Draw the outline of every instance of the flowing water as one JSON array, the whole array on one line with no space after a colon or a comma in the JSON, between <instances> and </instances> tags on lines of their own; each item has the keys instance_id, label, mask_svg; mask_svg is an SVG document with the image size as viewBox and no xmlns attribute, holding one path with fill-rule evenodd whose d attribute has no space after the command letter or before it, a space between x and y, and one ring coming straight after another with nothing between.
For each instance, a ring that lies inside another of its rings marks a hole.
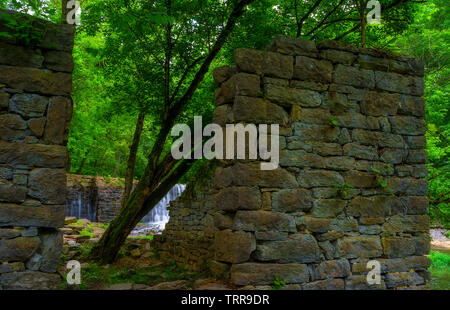
<instances>
[{"instance_id":1,"label":"flowing water","mask_svg":"<svg viewBox=\"0 0 450 310\"><path fill-rule=\"evenodd\" d=\"M81 187L76 191L72 191L68 195L66 205L66 216L75 217L79 219L88 219L92 222L96 222L97 220L98 193L94 187L87 187L85 188ZM174 200L181 195L186 186L182 184L176 184L158 204L140 221L145 225L139 225L138 229L133 230L132 234L142 234L148 231L160 231L164 230L165 226L169 219L169 213L167 207L170 201Z\"/></svg>"}]
</instances>

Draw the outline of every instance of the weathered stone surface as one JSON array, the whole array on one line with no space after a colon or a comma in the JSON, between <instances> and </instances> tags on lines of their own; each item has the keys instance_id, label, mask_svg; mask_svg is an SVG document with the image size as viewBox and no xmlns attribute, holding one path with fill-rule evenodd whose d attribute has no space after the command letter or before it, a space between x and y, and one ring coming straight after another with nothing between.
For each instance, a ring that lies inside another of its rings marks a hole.
<instances>
[{"instance_id":1,"label":"weathered stone surface","mask_svg":"<svg viewBox=\"0 0 450 310\"><path fill-rule=\"evenodd\" d=\"M0 238L7 239L9 239L17 237L21 235L21 231L20 229L6 228L0 228Z\"/></svg>"},{"instance_id":2,"label":"weathered stone surface","mask_svg":"<svg viewBox=\"0 0 450 310\"><path fill-rule=\"evenodd\" d=\"M353 157L345 156L335 156L331 157L327 157L323 159L323 164L326 169L343 171L353 169L355 165L355 160Z\"/></svg>"},{"instance_id":3,"label":"weathered stone surface","mask_svg":"<svg viewBox=\"0 0 450 310\"><path fill-rule=\"evenodd\" d=\"M353 129L352 132L352 138L354 142L358 142L365 145L370 145L382 147L403 148L404 146L404 141L402 136L386 132L371 131L360 129Z\"/></svg>"},{"instance_id":4,"label":"weathered stone surface","mask_svg":"<svg viewBox=\"0 0 450 310\"><path fill-rule=\"evenodd\" d=\"M306 188L317 187L332 187L336 185L336 184L341 185L344 183L344 179L339 173L334 171L318 170L308 170L306 169L299 173L298 181L299 185Z\"/></svg>"},{"instance_id":5,"label":"weathered stone surface","mask_svg":"<svg viewBox=\"0 0 450 310\"><path fill-rule=\"evenodd\" d=\"M358 57L358 63L361 68L390 72L393 72L403 74L408 74L422 76L423 74L423 64L420 64L420 62L415 60L407 60L399 61L401 60L387 58L375 57L369 55L359 54Z\"/></svg>"},{"instance_id":6,"label":"weathered stone surface","mask_svg":"<svg viewBox=\"0 0 450 310\"><path fill-rule=\"evenodd\" d=\"M0 202L2 201L7 202L20 203L25 201L27 193L28 192L26 187L13 185L6 185L0 184Z\"/></svg>"},{"instance_id":7,"label":"weathered stone surface","mask_svg":"<svg viewBox=\"0 0 450 310\"><path fill-rule=\"evenodd\" d=\"M380 284L375 284L369 285L367 281L367 279L365 275L352 275L345 280L345 286L347 290L366 290L381 289L385 289L385 283L382 279Z\"/></svg>"},{"instance_id":8,"label":"weathered stone surface","mask_svg":"<svg viewBox=\"0 0 450 310\"><path fill-rule=\"evenodd\" d=\"M337 199L319 199L314 201L314 205L312 209L312 214L314 217L323 218L332 218L336 217L340 214L341 214L345 207L347 203L345 200Z\"/></svg>"},{"instance_id":9,"label":"weathered stone surface","mask_svg":"<svg viewBox=\"0 0 450 310\"><path fill-rule=\"evenodd\" d=\"M384 254L389 258L404 257L414 255L416 252L416 243L421 241L413 238L401 237L383 237L382 239Z\"/></svg>"},{"instance_id":10,"label":"weathered stone surface","mask_svg":"<svg viewBox=\"0 0 450 310\"><path fill-rule=\"evenodd\" d=\"M46 143L53 144L63 144L65 135L66 121L71 119L69 118L70 112L68 111L72 109L70 99L64 98L66 97L52 97L49 101L46 126L45 127L45 134L44 139Z\"/></svg>"},{"instance_id":11,"label":"weathered stone surface","mask_svg":"<svg viewBox=\"0 0 450 310\"><path fill-rule=\"evenodd\" d=\"M372 160L378 160L378 156L377 149L374 147L361 145L357 143L348 143L343 146L343 152L345 155L355 157L353 158Z\"/></svg>"},{"instance_id":12,"label":"weathered stone surface","mask_svg":"<svg viewBox=\"0 0 450 310\"><path fill-rule=\"evenodd\" d=\"M270 231L256 231L255 233L255 237L257 240L272 241L277 241L286 240L288 236L288 233L286 232Z\"/></svg>"},{"instance_id":13,"label":"weathered stone surface","mask_svg":"<svg viewBox=\"0 0 450 310\"><path fill-rule=\"evenodd\" d=\"M349 216L369 218L376 218L389 216L391 214L391 210L399 203L397 198L390 196L380 196L366 197L358 196L351 200L348 205L346 212Z\"/></svg>"},{"instance_id":14,"label":"weathered stone surface","mask_svg":"<svg viewBox=\"0 0 450 310\"><path fill-rule=\"evenodd\" d=\"M351 65L356 58L356 57L353 53L342 51L330 49L326 49L328 50L322 50L320 54L322 58L329 60L335 63L340 63L348 65Z\"/></svg>"},{"instance_id":15,"label":"weathered stone surface","mask_svg":"<svg viewBox=\"0 0 450 310\"><path fill-rule=\"evenodd\" d=\"M380 155L380 160L382 161L393 165L402 163L406 158L407 154L407 150L401 149L388 148L384 148L379 151Z\"/></svg>"},{"instance_id":16,"label":"weathered stone surface","mask_svg":"<svg viewBox=\"0 0 450 310\"><path fill-rule=\"evenodd\" d=\"M10 95L7 93L1 90L0 91L0 109L6 108L8 107L9 99Z\"/></svg>"},{"instance_id":17,"label":"weathered stone surface","mask_svg":"<svg viewBox=\"0 0 450 310\"><path fill-rule=\"evenodd\" d=\"M423 79L416 77L401 75L396 73L386 72L382 72L376 71L375 74L376 87L383 90L400 93L420 96L423 95L424 90L424 86Z\"/></svg>"},{"instance_id":18,"label":"weathered stone surface","mask_svg":"<svg viewBox=\"0 0 450 310\"><path fill-rule=\"evenodd\" d=\"M426 163L428 158L425 150L409 150L406 162L408 163L415 164L422 164Z\"/></svg>"},{"instance_id":19,"label":"weathered stone surface","mask_svg":"<svg viewBox=\"0 0 450 310\"><path fill-rule=\"evenodd\" d=\"M424 135L426 131L426 125L425 120L414 117L406 116L397 116L389 118L392 128L392 132L394 133L408 135Z\"/></svg>"},{"instance_id":20,"label":"weathered stone surface","mask_svg":"<svg viewBox=\"0 0 450 310\"><path fill-rule=\"evenodd\" d=\"M44 205L36 207L23 206L10 204L0 204L0 226L26 226L49 227L62 227L64 222L65 212L65 205L51 205L53 206Z\"/></svg>"},{"instance_id":21,"label":"weathered stone surface","mask_svg":"<svg viewBox=\"0 0 450 310\"><path fill-rule=\"evenodd\" d=\"M55 169L39 168L31 171L29 175L29 195L34 198L39 199L42 203L47 204L65 204L66 188L66 177L64 169Z\"/></svg>"},{"instance_id":22,"label":"weathered stone surface","mask_svg":"<svg viewBox=\"0 0 450 310\"><path fill-rule=\"evenodd\" d=\"M355 187L360 188L368 188L377 187L380 185L379 184L376 180L376 175L373 173L364 172L360 171L349 171L344 174L344 178L345 182Z\"/></svg>"},{"instance_id":23,"label":"weathered stone surface","mask_svg":"<svg viewBox=\"0 0 450 310\"><path fill-rule=\"evenodd\" d=\"M311 234L294 234L289 236L287 240L281 241L270 241L262 244L258 244L256 248L255 255L256 259L260 261L275 261L281 263L307 263L320 261L321 257L321 252L317 242Z\"/></svg>"},{"instance_id":24,"label":"weathered stone surface","mask_svg":"<svg viewBox=\"0 0 450 310\"><path fill-rule=\"evenodd\" d=\"M238 96L236 98L232 109L235 121L238 122L242 121L242 122L258 124L260 123L267 124L273 124L273 123L282 125L287 124L288 120L288 116L283 108L266 100L261 98L257 98Z\"/></svg>"},{"instance_id":25,"label":"weathered stone surface","mask_svg":"<svg viewBox=\"0 0 450 310\"><path fill-rule=\"evenodd\" d=\"M213 259L210 263L210 267L209 268L211 272L212 275L216 278L220 279L229 278L230 268L231 268L229 264L218 262L214 260Z\"/></svg>"},{"instance_id":26,"label":"weathered stone surface","mask_svg":"<svg viewBox=\"0 0 450 310\"><path fill-rule=\"evenodd\" d=\"M293 69L294 57L282 55L278 53L269 52L265 52L263 57L263 61L261 65L261 69L264 76L287 79L291 79L293 75Z\"/></svg>"},{"instance_id":27,"label":"weathered stone surface","mask_svg":"<svg viewBox=\"0 0 450 310\"><path fill-rule=\"evenodd\" d=\"M275 230L285 232L295 232L296 230L295 222L293 217L286 214L276 212L258 211L238 211L234 217L233 226L232 225L233 230L256 231L271 231Z\"/></svg>"},{"instance_id":28,"label":"weathered stone surface","mask_svg":"<svg viewBox=\"0 0 450 310\"><path fill-rule=\"evenodd\" d=\"M399 114L410 115L419 117L423 117L425 114L425 101L424 99L420 97L410 96L402 96L400 103L400 105L398 111Z\"/></svg>"},{"instance_id":29,"label":"weathered stone surface","mask_svg":"<svg viewBox=\"0 0 450 310\"><path fill-rule=\"evenodd\" d=\"M47 108L48 100L44 97L34 94L15 94L11 99L9 103L9 111L17 113L24 117L30 118L31 117L40 117L44 115Z\"/></svg>"},{"instance_id":30,"label":"weathered stone surface","mask_svg":"<svg viewBox=\"0 0 450 310\"><path fill-rule=\"evenodd\" d=\"M71 53L60 51L46 51L44 54L45 58L44 62L44 66L49 69L56 71L66 72L70 73L72 72L74 67L73 58L71 54Z\"/></svg>"},{"instance_id":31,"label":"weathered stone surface","mask_svg":"<svg viewBox=\"0 0 450 310\"><path fill-rule=\"evenodd\" d=\"M355 67L351 67L338 64L333 79L333 83L349 85L364 88L369 88L371 89L375 87L375 77L373 72L369 70L361 69Z\"/></svg>"},{"instance_id":32,"label":"weathered stone surface","mask_svg":"<svg viewBox=\"0 0 450 310\"><path fill-rule=\"evenodd\" d=\"M303 290L344 290L345 286L344 280L342 279L328 279L326 280L316 281L305 284L302 287Z\"/></svg>"},{"instance_id":33,"label":"weathered stone surface","mask_svg":"<svg viewBox=\"0 0 450 310\"><path fill-rule=\"evenodd\" d=\"M0 163L5 163L11 165L26 165L38 167L60 168L65 167L67 159L67 151L64 146L52 145L31 144L15 143L11 143L0 141Z\"/></svg>"},{"instance_id":34,"label":"weathered stone surface","mask_svg":"<svg viewBox=\"0 0 450 310\"><path fill-rule=\"evenodd\" d=\"M56 289L60 288L61 284L61 280L60 275L56 274L46 273L34 271L22 271L24 272L7 273L2 275L1 282L0 282L4 289L11 290L36 290L40 289L43 290L52 289Z\"/></svg>"},{"instance_id":35,"label":"weathered stone surface","mask_svg":"<svg viewBox=\"0 0 450 310\"><path fill-rule=\"evenodd\" d=\"M272 41L267 47L267 51L277 52L282 54L293 55L298 55L313 56L318 52L315 45L313 41L311 41L285 36L276 36Z\"/></svg>"},{"instance_id":36,"label":"weathered stone surface","mask_svg":"<svg viewBox=\"0 0 450 310\"><path fill-rule=\"evenodd\" d=\"M4 83L10 87L27 92L36 92L51 95L70 95L72 85L71 80L71 74L65 73L52 73L33 68L16 67L0 65L0 83Z\"/></svg>"},{"instance_id":37,"label":"weathered stone surface","mask_svg":"<svg viewBox=\"0 0 450 310\"><path fill-rule=\"evenodd\" d=\"M424 282L424 278L419 275L418 273L414 272L397 272L393 273L388 273L385 278L385 283L388 288L392 288L402 286L407 286L423 284Z\"/></svg>"},{"instance_id":38,"label":"weathered stone surface","mask_svg":"<svg viewBox=\"0 0 450 310\"><path fill-rule=\"evenodd\" d=\"M44 57L40 54L39 50L35 50L30 48L26 48L21 46L8 44L6 43L0 42L0 64L15 66L26 67L33 67L37 68L41 67Z\"/></svg>"},{"instance_id":39,"label":"weathered stone surface","mask_svg":"<svg viewBox=\"0 0 450 310\"><path fill-rule=\"evenodd\" d=\"M383 254L383 248L381 244L379 236L350 236L348 237L344 237L338 240L336 244L336 253L338 257L351 258L355 258L362 257L360 258L371 257L378 257Z\"/></svg>"},{"instance_id":40,"label":"weathered stone surface","mask_svg":"<svg viewBox=\"0 0 450 310\"><path fill-rule=\"evenodd\" d=\"M0 139L8 141L12 141L24 138L27 133L25 130L27 128L27 124L19 115L13 114L4 114L0 116Z\"/></svg>"},{"instance_id":41,"label":"weathered stone surface","mask_svg":"<svg viewBox=\"0 0 450 310\"><path fill-rule=\"evenodd\" d=\"M368 91L365 95L361 103L361 112L367 115L375 116L379 116L396 115L400 104L401 94L394 94L372 91Z\"/></svg>"},{"instance_id":42,"label":"weathered stone surface","mask_svg":"<svg viewBox=\"0 0 450 310\"><path fill-rule=\"evenodd\" d=\"M287 167L307 167L322 168L324 167L323 162L323 158L313 153L309 153L302 150L282 150L280 153L280 165Z\"/></svg>"},{"instance_id":43,"label":"weathered stone surface","mask_svg":"<svg viewBox=\"0 0 450 310\"><path fill-rule=\"evenodd\" d=\"M426 146L426 140L425 136L405 136L405 141L410 149L418 149L425 148Z\"/></svg>"},{"instance_id":44,"label":"weathered stone surface","mask_svg":"<svg viewBox=\"0 0 450 310\"><path fill-rule=\"evenodd\" d=\"M307 89L315 91L324 91L328 89L328 85L326 84L314 82L307 81L291 80L288 84L290 87L295 88ZM286 85L281 85L284 86L288 86Z\"/></svg>"},{"instance_id":45,"label":"weathered stone surface","mask_svg":"<svg viewBox=\"0 0 450 310\"><path fill-rule=\"evenodd\" d=\"M294 177L290 173L285 170L280 168L273 170L261 170L259 164L246 164L236 163L233 167L225 169L224 170L230 169L232 182L234 185L241 186L255 186L268 187L291 188L296 187L297 183ZM222 175L224 178L229 171L225 171Z\"/></svg>"},{"instance_id":46,"label":"weathered stone surface","mask_svg":"<svg viewBox=\"0 0 450 310\"><path fill-rule=\"evenodd\" d=\"M385 179L387 184L386 188L390 189L394 194L412 195L423 196L428 193L428 183L426 179L404 178L390 177Z\"/></svg>"},{"instance_id":47,"label":"weathered stone surface","mask_svg":"<svg viewBox=\"0 0 450 310\"><path fill-rule=\"evenodd\" d=\"M8 263L0 264L0 275L3 273L9 273L23 271L25 268L24 264L21 262L15 262L11 263ZM1 285L1 280L0 283Z\"/></svg>"},{"instance_id":48,"label":"weathered stone surface","mask_svg":"<svg viewBox=\"0 0 450 310\"><path fill-rule=\"evenodd\" d=\"M343 277L351 276L350 265L347 259L341 259L339 260L333 260L321 262L315 269L314 274L315 279L325 279Z\"/></svg>"},{"instance_id":49,"label":"weathered stone surface","mask_svg":"<svg viewBox=\"0 0 450 310\"><path fill-rule=\"evenodd\" d=\"M360 233L362 234L369 235L377 235L381 233L382 231L382 230L381 226L377 225L372 225L364 226L360 225L358 228Z\"/></svg>"},{"instance_id":50,"label":"weathered stone surface","mask_svg":"<svg viewBox=\"0 0 450 310\"><path fill-rule=\"evenodd\" d=\"M234 53L234 60L237 67L239 71L252 73L261 74L261 65L264 56L264 52L260 51L243 48L237 48Z\"/></svg>"},{"instance_id":51,"label":"weathered stone surface","mask_svg":"<svg viewBox=\"0 0 450 310\"><path fill-rule=\"evenodd\" d=\"M226 81L227 80L234 74L235 74L236 69L232 67L228 66L221 66L223 67L219 67L213 70L212 75L213 73L213 78L216 84L219 85Z\"/></svg>"},{"instance_id":52,"label":"weathered stone surface","mask_svg":"<svg viewBox=\"0 0 450 310\"><path fill-rule=\"evenodd\" d=\"M294 132L296 137L297 135L299 139L305 141L309 141L314 140L312 141L327 142L337 142L339 135L339 128L330 126L319 125L315 125L299 123L294 123Z\"/></svg>"},{"instance_id":53,"label":"weathered stone surface","mask_svg":"<svg viewBox=\"0 0 450 310\"><path fill-rule=\"evenodd\" d=\"M293 283L303 283L309 281L310 275L306 264L269 264L247 263L242 264L236 264L231 267L231 280L234 285L257 285L272 284L276 277L283 280L286 284Z\"/></svg>"},{"instance_id":54,"label":"weathered stone surface","mask_svg":"<svg viewBox=\"0 0 450 310\"><path fill-rule=\"evenodd\" d=\"M331 115L330 111L326 109L314 108L308 109L310 108L302 108L298 106L293 106L291 110L295 110L297 112L294 119L297 122L301 122L307 124L314 124L327 125L330 123L330 119Z\"/></svg>"},{"instance_id":55,"label":"weathered stone surface","mask_svg":"<svg viewBox=\"0 0 450 310\"><path fill-rule=\"evenodd\" d=\"M276 211L285 212L292 212L309 210L312 206L312 202L313 202L310 191L303 189L285 189L275 192L272 196L272 210Z\"/></svg>"},{"instance_id":56,"label":"weathered stone surface","mask_svg":"<svg viewBox=\"0 0 450 310\"><path fill-rule=\"evenodd\" d=\"M402 197L400 198L402 201L405 206L406 204L407 211L406 209L407 214L417 214L422 215L427 213L428 205L429 202L427 197L419 196L413 196L409 197Z\"/></svg>"},{"instance_id":57,"label":"weathered stone surface","mask_svg":"<svg viewBox=\"0 0 450 310\"><path fill-rule=\"evenodd\" d=\"M294 73L293 78L301 80L305 80L323 83L327 83L331 82L333 66L332 66L331 62L323 60L322 61L307 57L301 56L297 56L294 68Z\"/></svg>"},{"instance_id":58,"label":"weathered stone surface","mask_svg":"<svg viewBox=\"0 0 450 310\"><path fill-rule=\"evenodd\" d=\"M38 237L20 237L12 239L0 240L0 261L27 261L33 255L40 245L40 241Z\"/></svg>"},{"instance_id":59,"label":"weathered stone surface","mask_svg":"<svg viewBox=\"0 0 450 310\"><path fill-rule=\"evenodd\" d=\"M384 223L382 228L383 232L393 234L391 233L408 232L424 232L429 231L429 217L425 215L403 215L399 216L394 216L386 219L386 223Z\"/></svg>"},{"instance_id":60,"label":"weathered stone surface","mask_svg":"<svg viewBox=\"0 0 450 310\"><path fill-rule=\"evenodd\" d=\"M40 137L43 135L45 126L46 118L44 117L40 117L42 118L33 118L28 121L28 126L31 130L34 135L38 137Z\"/></svg>"},{"instance_id":61,"label":"weathered stone surface","mask_svg":"<svg viewBox=\"0 0 450 310\"><path fill-rule=\"evenodd\" d=\"M279 104L286 107L290 107L293 105L299 105L303 107L318 107L321 103L321 98L320 94L314 91L302 89L293 88L289 88L272 84L265 84L265 90L266 98L269 100Z\"/></svg>"},{"instance_id":62,"label":"weathered stone surface","mask_svg":"<svg viewBox=\"0 0 450 310\"><path fill-rule=\"evenodd\" d=\"M260 96L260 80L259 76L251 74L243 73L239 73L234 75L229 79L223 83L221 87L216 94L215 105L219 106L223 104L232 102L236 96L245 96L256 97Z\"/></svg>"},{"instance_id":63,"label":"weathered stone surface","mask_svg":"<svg viewBox=\"0 0 450 310\"><path fill-rule=\"evenodd\" d=\"M381 273L394 272L401 272L410 271L411 269L418 270L426 270L430 264L430 259L425 256L413 256L409 257L390 259L378 259L381 269ZM363 260L357 260L352 263L352 272L355 274L367 274L371 269L367 267L368 258Z\"/></svg>"},{"instance_id":64,"label":"weathered stone surface","mask_svg":"<svg viewBox=\"0 0 450 310\"><path fill-rule=\"evenodd\" d=\"M229 211L244 210L256 210L261 208L261 196L260 192L257 188L253 187L228 187L220 190L216 197L216 209L221 210Z\"/></svg>"},{"instance_id":65,"label":"weathered stone surface","mask_svg":"<svg viewBox=\"0 0 450 310\"><path fill-rule=\"evenodd\" d=\"M46 231L40 235L41 243L39 250L41 254L40 271L47 272L56 272L60 261L60 257L62 252L63 242L63 233L57 230L53 230L51 231Z\"/></svg>"},{"instance_id":66,"label":"weathered stone surface","mask_svg":"<svg viewBox=\"0 0 450 310\"><path fill-rule=\"evenodd\" d=\"M21 231L21 235L24 237L33 237L38 235L38 231L37 227L26 227L28 228L23 228Z\"/></svg>"},{"instance_id":67,"label":"weathered stone surface","mask_svg":"<svg viewBox=\"0 0 450 310\"><path fill-rule=\"evenodd\" d=\"M230 230L224 230L216 233L215 236L214 246L215 250L215 258L217 261L233 263L241 263L246 261L249 259L252 252L256 246L254 237L251 233L247 233L242 231L233 232Z\"/></svg>"}]
</instances>

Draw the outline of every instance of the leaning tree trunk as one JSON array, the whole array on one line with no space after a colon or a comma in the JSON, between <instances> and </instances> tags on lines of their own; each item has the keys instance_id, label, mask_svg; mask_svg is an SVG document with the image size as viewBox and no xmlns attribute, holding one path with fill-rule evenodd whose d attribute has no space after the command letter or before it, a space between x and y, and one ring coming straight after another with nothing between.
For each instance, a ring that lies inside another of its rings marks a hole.
<instances>
[{"instance_id":1,"label":"leaning tree trunk","mask_svg":"<svg viewBox=\"0 0 450 310\"><path fill-rule=\"evenodd\" d=\"M189 169L192 164L191 160L184 160L176 167L174 167L176 163L171 157L169 153L163 161L158 164L159 159L168 135L177 117L192 97L208 71L211 63L215 58L231 33L238 18L244 14L245 5L246 6L255 0L241 0L235 6L229 17L226 25L222 30L213 46L195 75L184 95L177 101L173 105L168 112L164 114L163 122L163 126L148 158L148 163L143 176L123 208L110 224L98 244L93 248L90 256L104 264L113 262L117 258L120 248L123 244L131 231L136 225L168 192L176 183Z\"/></svg>"},{"instance_id":2,"label":"leaning tree trunk","mask_svg":"<svg viewBox=\"0 0 450 310\"><path fill-rule=\"evenodd\" d=\"M124 207L130 195L132 189L134 177L135 168L137 153L142 133L145 116L146 114L140 113L137 121L133 139L132 143L130 146L130 151L129 156L127 162L127 167L125 177L125 184L121 202L120 211Z\"/></svg>"}]
</instances>

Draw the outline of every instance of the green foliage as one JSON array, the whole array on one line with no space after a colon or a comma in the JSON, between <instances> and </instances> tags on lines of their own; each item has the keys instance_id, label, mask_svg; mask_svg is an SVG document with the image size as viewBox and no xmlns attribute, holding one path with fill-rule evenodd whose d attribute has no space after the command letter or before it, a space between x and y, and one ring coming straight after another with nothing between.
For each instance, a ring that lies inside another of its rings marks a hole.
<instances>
[{"instance_id":1,"label":"green foliage","mask_svg":"<svg viewBox=\"0 0 450 310\"><path fill-rule=\"evenodd\" d=\"M279 290L285 287L286 284L285 281L281 280L278 276L275 276L275 278L273 282L272 289L273 290Z\"/></svg>"},{"instance_id":2,"label":"green foliage","mask_svg":"<svg viewBox=\"0 0 450 310\"><path fill-rule=\"evenodd\" d=\"M431 262L430 269L437 270L450 270L450 255L445 253L442 253L434 251L430 251L430 256Z\"/></svg>"},{"instance_id":3,"label":"green foliage","mask_svg":"<svg viewBox=\"0 0 450 310\"><path fill-rule=\"evenodd\" d=\"M18 16L7 14L9 13L0 12L0 19L5 20L4 25L8 28L8 32L0 32L0 36L7 39L12 40L26 46L33 46L37 45L42 42L43 37L45 33L45 27L43 30L34 26L33 25L33 19L29 17L23 16Z\"/></svg>"},{"instance_id":4,"label":"green foliage","mask_svg":"<svg viewBox=\"0 0 450 310\"><path fill-rule=\"evenodd\" d=\"M330 125L334 126L332 127L337 127L339 126L339 122L337 121L336 116L332 115L329 117L329 121Z\"/></svg>"}]
</instances>

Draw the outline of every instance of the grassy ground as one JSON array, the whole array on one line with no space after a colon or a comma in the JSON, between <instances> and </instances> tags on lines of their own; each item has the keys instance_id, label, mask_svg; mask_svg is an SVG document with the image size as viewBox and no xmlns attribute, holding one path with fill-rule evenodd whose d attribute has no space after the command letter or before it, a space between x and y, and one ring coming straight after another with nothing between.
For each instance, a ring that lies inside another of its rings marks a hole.
<instances>
[{"instance_id":1,"label":"grassy ground","mask_svg":"<svg viewBox=\"0 0 450 310\"><path fill-rule=\"evenodd\" d=\"M431 273L431 277L430 286L431 289L442 290L450 290L450 254L433 251L430 252L431 264L430 269Z\"/></svg>"}]
</instances>

